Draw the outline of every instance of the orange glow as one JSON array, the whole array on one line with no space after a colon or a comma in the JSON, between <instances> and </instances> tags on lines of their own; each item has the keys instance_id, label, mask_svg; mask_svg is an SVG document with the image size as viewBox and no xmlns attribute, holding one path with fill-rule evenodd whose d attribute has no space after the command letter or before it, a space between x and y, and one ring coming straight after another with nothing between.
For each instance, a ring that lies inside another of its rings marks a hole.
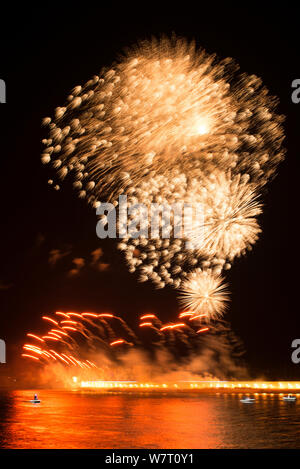
<instances>
[{"instance_id":1,"label":"orange glow","mask_svg":"<svg viewBox=\"0 0 300 469\"><path fill-rule=\"evenodd\" d=\"M145 323L142 323L138 326L141 327L148 326L152 326L152 323L148 322L143 322Z\"/></svg>"},{"instance_id":2,"label":"orange glow","mask_svg":"<svg viewBox=\"0 0 300 469\"><path fill-rule=\"evenodd\" d=\"M82 316L94 317L97 318L98 316L98 315L94 313L93 313L86 312L82 313Z\"/></svg>"},{"instance_id":3,"label":"orange glow","mask_svg":"<svg viewBox=\"0 0 300 469\"><path fill-rule=\"evenodd\" d=\"M46 335L47 336L43 336L44 339L51 340L56 340L54 341L60 340L58 338Z\"/></svg>"},{"instance_id":4,"label":"orange glow","mask_svg":"<svg viewBox=\"0 0 300 469\"><path fill-rule=\"evenodd\" d=\"M61 356L58 357L62 360L62 361L68 365L69 365L69 362L66 360Z\"/></svg>"},{"instance_id":5,"label":"orange glow","mask_svg":"<svg viewBox=\"0 0 300 469\"><path fill-rule=\"evenodd\" d=\"M39 355L42 355L42 351L31 347L29 346L24 346L24 348L23 346L24 350L35 353Z\"/></svg>"},{"instance_id":6,"label":"orange glow","mask_svg":"<svg viewBox=\"0 0 300 469\"><path fill-rule=\"evenodd\" d=\"M65 354L63 353L60 355L63 357L71 363L73 364L72 360Z\"/></svg>"},{"instance_id":7,"label":"orange glow","mask_svg":"<svg viewBox=\"0 0 300 469\"><path fill-rule=\"evenodd\" d=\"M53 350L51 350L51 351L54 355L60 359L68 365L69 365L69 362L66 360L59 354L55 351Z\"/></svg>"},{"instance_id":8,"label":"orange glow","mask_svg":"<svg viewBox=\"0 0 300 469\"><path fill-rule=\"evenodd\" d=\"M115 316L113 315L108 313L105 313L97 315L99 317L107 317L112 318Z\"/></svg>"},{"instance_id":9,"label":"orange glow","mask_svg":"<svg viewBox=\"0 0 300 469\"><path fill-rule=\"evenodd\" d=\"M81 381L81 387L88 388L124 388L125 390L129 388L135 388L145 390L155 389L181 390L216 390L218 391L223 390L232 392L236 391L247 390L269 391L273 392L283 390L287 391L289 390L300 391L300 382L277 382L237 381L224 381L212 380L184 381L172 382L168 383L146 382L147 383L132 381L114 381L99 380L95 381Z\"/></svg>"},{"instance_id":10,"label":"orange glow","mask_svg":"<svg viewBox=\"0 0 300 469\"><path fill-rule=\"evenodd\" d=\"M179 323L174 325L173 326L172 328L174 328L172 329L182 327L186 327L186 324L182 323Z\"/></svg>"},{"instance_id":11,"label":"orange glow","mask_svg":"<svg viewBox=\"0 0 300 469\"><path fill-rule=\"evenodd\" d=\"M89 369L92 367L97 368L98 368L94 363L89 361L90 360L86 360L86 362L76 360L72 357L64 354L61 354L68 360L69 360L72 365L79 366L82 368L85 367Z\"/></svg>"},{"instance_id":12,"label":"orange glow","mask_svg":"<svg viewBox=\"0 0 300 469\"><path fill-rule=\"evenodd\" d=\"M209 330L209 328L207 327L203 328L202 328L197 331L197 333L201 333Z\"/></svg>"},{"instance_id":13,"label":"orange glow","mask_svg":"<svg viewBox=\"0 0 300 469\"><path fill-rule=\"evenodd\" d=\"M51 318L46 316L44 316L41 318L52 323L58 326L59 325L58 322Z\"/></svg>"},{"instance_id":14,"label":"orange glow","mask_svg":"<svg viewBox=\"0 0 300 469\"><path fill-rule=\"evenodd\" d=\"M124 343L126 342L122 339L119 339L110 343L110 346L112 346Z\"/></svg>"},{"instance_id":15,"label":"orange glow","mask_svg":"<svg viewBox=\"0 0 300 469\"><path fill-rule=\"evenodd\" d=\"M25 348L25 350L31 353L31 352L35 353L40 356L44 354L42 353L44 352L28 348Z\"/></svg>"},{"instance_id":16,"label":"orange glow","mask_svg":"<svg viewBox=\"0 0 300 469\"><path fill-rule=\"evenodd\" d=\"M172 324L164 326L161 329L160 327L160 331L161 331L169 329L173 329L181 327L186 327L186 324L182 323L177 323L179 324Z\"/></svg>"},{"instance_id":17,"label":"orange glow","mask_svg":"<svg viewBox=\"0 0 300 469\"><path fill-rule=\"evenodd\" d=\"M68 318L69 318L68 314L61 312L55 312L56 315L60 315L65 317Z\"/></svg>"},{"instance_id":18,"label":"orange glow","mask_svg":"<svg viewBox=\"0 0 300 469\"><path fill-rule=\"evenodd\" d=\"M51 331L56 332L54 333L65 335L63 336L68 336L68 334L67 333L60 330L55 329L51 329Z\"/></svg>"},{"instance_id":19,"label":"orange glow","mask_svg":"<svg viewBox=\"0 0 300 469\"><path fill-rule=\"evenodd\" d=\"M23 357L27 357L33 359L37 361L39 361L39 358L28 354L22 354Z\"/></svg>"},{"instance_id":20,"label":"orange glow","mask_svg":"<svg viewBox=\"0 0 300 469\"><path fill-rule=\"evenodd\" d=\"M56 337L59 339L61 339L61 336L55 333L50 331L49 333L48 331L48 335Z\"/></svg>"},{"instance_id":21,"label":"orange glow","mask_svg":"<svg viewBox=\"0 0 300 469\"><path fill-rule=\"evenodd\" d=\"M65 320L61 321L61 324L75 324L73 325L79 324L75 321L69 320Z\"/></svg>"},{"instance_id":22,"label":"orange glow","mask_svg":"<svg viewBox=\"0 0 300 469\"><path fill-rule=\"evenodd\" d=\"M185 317L192 316L195 314L191 312L186 311L188 312L186 312L180 313L178 317L181 318Z\"/></svg>"},{"instance_id":23,"label":"orange glow","mask_svg":"<svg viewBox=\"0 0 300 469\"><path fill-rule=\"evenodd\" d=\"M28 347L33 348L31 349L41 350L41 348L33 345L31 344L24 344L23 348Z\"/></svg>"},{"instance_id":24,"label":"orange glow","mask_svg":"<svg viewBox=\"0 0 300 469\"><path fill-rule=\"evenodd\" d=\"M57 360L55 356L56 355L52 355L51 351L48 350L47 352L50 356L52 358L56 361Z\"/></svg>"},{"instance_id":25,"label":"orange glow","mask_svg":"<svg viewBox=\"0 0 300 469\"><path fill-rule=\"evenodd\" d=\"M202 317L206 317L207 316L204 312L203 314L201 314L194 316L189 319L189 321L194 321L192 320L198 319Z\"/></svg>"},{"instance_id":26,"label":"orange glow","mask_svg":"<svg viewBox=\"0 0 300 469\"><path fill-rule=\"evenodd\" d=\"M74 316L80 318L82 317L81 314L73 312L68 312L68 314L67 312L68 316Z\"/></svg>"},{"instance_id":27,"label":"orange glow","mask_svg":"<svg viewBox=\"0 0 300 469\"><path fill-rule=\"evenodd\" d=\"M155 318L157 317L153 314L147 314L142 316L141 315L140 320L151 318Z\"/></svg>"},{"instance_id":28,"label":"orange glow","mask_svg":"<svg viewBox=\"0 0 300 469\"><path fill-rule=\"evenodd\" d=\"M83 367L83 366L81 362L73 357L74 356L70 356L82 369Z\"/></svg>"},{"instance_id":29,"label":"orange glow","mask_svg":"<svg viewBox=\"0 0 300 469\"><path fill-rule=\"evenodd\" d=\"M83 362L81 362L82 366L86 368L90 369L90 367L87 363Z\"/></svg>"},{"instance_id":30,"label":"orange glow","mask_svg":"<svg viewBox=\"0 0 300 469\"><path fill-rule=\"evenodd\" d=\"M88 360L85 361L88 363L93 367L98 368L94 363Z\"/></svg>"},{"instance_id":31,"label":"orange glow","mask_svg":"<svg viewBox=\"0 0 300 469\"><path fill-rule=\"evenodd\" d=\"M45 342L43 339L33 334L29 333L27 335L28 337L32 337L32 338L36 339L41 342Z\"/></svg>"},{"instance_id":32,"label":"orange glow","mask_svg":"<svg viewBox=\"0 0 300 469\"><path fill-rule=\"evenodd\" d=\"M62 357L63 356L69 360L70 360L70 362L76 366L77 366L77 362L70 356L62 353Z\"/></svg>"},{"instance_id":33,"label":"orange glow","mask_svg":"<svg viewBox=\"0 0 300 469\"><path fill-rule=\"evenodd\" d=\"M62 329L74 331L77 331L77 329L70 326L62 326Z\"/></svg>"}]
</instances>

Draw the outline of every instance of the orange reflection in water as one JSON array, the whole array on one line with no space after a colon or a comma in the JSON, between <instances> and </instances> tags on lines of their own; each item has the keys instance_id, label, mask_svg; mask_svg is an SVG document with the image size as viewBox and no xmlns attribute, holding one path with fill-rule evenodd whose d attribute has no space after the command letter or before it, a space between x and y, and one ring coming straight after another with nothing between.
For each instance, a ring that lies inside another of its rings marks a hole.
<instances>
[{"instance_id":1,"label":"orange reflection in water","mask_svg":"<svg viewBox=\"0 0 300 469\"><path fill-rule=\"evenodd\" d=\"M200 448L217 447L220 443L218 435L213 431L216 419L216 412L214 399L197 399L187 396L178 396L163 394L158 395L110 394L81 393L65 391L48 391L42 390L39 396L42 401L40 405L35 405L28 402L33 397L33 392L27 391L16 391L12 393L11 406L4 431L4 446L10 448ZM193 405L189 406L187 401L193 401Z\"/></svg>"},{"instance_id":2,"label":"orange reflection in water","mask_svg":"<svg viewBox=\"0 0 300 469\"><path fill-rule=\"evenodd\" d=\"M229 448L296 447L300 439L300 422L298 404L293 405L282 402L279 395L257 396L257 401L255 405L246 406L240 403L240 394L194 394L167 392L145 394L124 392L104 393L42 390L39 396L42 401L41 405L34 405L28 402L33 396L33 391L15 391L8 394L0 411L0 446L10 448L149 448L174 449L187 448Z\"/></svg>"}]
</instances>

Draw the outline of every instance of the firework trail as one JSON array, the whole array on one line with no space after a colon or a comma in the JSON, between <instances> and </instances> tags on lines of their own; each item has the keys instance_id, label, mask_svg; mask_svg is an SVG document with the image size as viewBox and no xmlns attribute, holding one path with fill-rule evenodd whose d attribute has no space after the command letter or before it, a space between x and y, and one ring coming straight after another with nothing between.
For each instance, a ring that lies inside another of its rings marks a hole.
<instances>
[{"instance_id":1,"label":"firework trail","mask_svg":"<svg viewBox=\"0 0 300 469\"><path fill-rule=\"evenodd\" d=\"M189 311L179 314L177 323L163 324L155 314L146 314L141 316L135 333L121 317L108 313L89 313L57 312L52 316L42 316L43 326L42 333L28 333L26 342L22 349L22 358L41 366L40 370L45 374L59 370L62 378L75 373L87 378L92 376L110 378L114 377L120 379L124 374L131 379L141 375L146 376L154 375L165 376L172 372L178 372L183 365L186 371L190 366L194 375L200 377L208 373L225 377L227 372L232 377L241 369L237 363L240 353L240 344L224 321L218 321L208 326L204 317L197 317ZM108 329L103 326L109 325Z\"/></svg>"},{"instance_id":2,"label":"firework trail","mask_svg":"<svg viewBox=\"0 0 300 469\"><path fill-rule=\"evenodd\" d=\"M45 118L44 124L49 126L49 137L43 141L42 163L50 163L62 181L69 172L73 174L74 186L79 196L96 208L101 205L100 198L105 197L117 207L119 194L127 195L128 206L132 208L137 203L147 205L154 204L199 203L203 209L203 228L199 239L199 230L187 229L183 238L176 238L172 232L167 240L160 236L157 240L140 235L137 239L124 235L118 247L123 252L130 272L138 272L140 281L151 280L159 289L168 285L180 290L183 303L197 315L220 316L225 308L227 295L220 284L222 271L230 269L233 258L243 255L256 241L260 232L257 217L263 210L259 199L262 188L275 174L277 166L284 156L282 145L284 135L282 125L283 117L276 114L277 99L271 97L259 78L238 72L238 66L230 59L220 60L184 40L173 37L142 43L131 50L109 69L105 69L82 86L76 86L68 97L66 105L56 109L54 119ZM60 186L52 178L49 182L57 190ZM187 228L192 222L186 219ZM160 229L165 223L160 219Z\"/></svg>"},{"instance_id":3,"label":"firework trail","mask_svg":"<svg viewBox=\"0 0 300 469\"><path fill-rule=\"evenodd\" d=\"M32 343L27 343L23 345L24 352L23 356L36 359L42 362L48 362L60 360L69 365L75 361L76 366L89 368L98 366L94 362L91 366L89 361L82 359L85 354L89 356L100 350L112 357L118 351L121 345L123 352L134 346L138 347L144 345L141 337L145 334L145 327L151 332L150 342L154 347L158 345L168 348L177 341L183 342L192 350L194 343L188 342L188 338L198 339L196 329L200 324L196 320L194 325L182 321L174 324L163 324L154 314L140 316L139 337L121 317L108 313L97 314L93 313L69 313L56 312L53 317L42 316L45 325L50 325L51 328L42 334L31 333L27 334ZM31 352L32 357L27 356ZM191 318L187 316L187 321ZM76 320L73 319L76 314Z\"/></svg>"}]
</instances>

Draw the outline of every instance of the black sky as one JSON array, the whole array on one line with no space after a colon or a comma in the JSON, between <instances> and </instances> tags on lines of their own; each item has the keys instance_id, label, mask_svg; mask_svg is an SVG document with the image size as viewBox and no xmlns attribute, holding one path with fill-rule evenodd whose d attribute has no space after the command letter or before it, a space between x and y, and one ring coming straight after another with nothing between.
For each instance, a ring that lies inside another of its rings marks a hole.
<instances>
[{"instance_id":1,"label":"black sky","mask_svg":"<svg viewBox=\"0 0 300 469\"><path fill-rule=\"evenodd\" d=\"M165 10L154 7L120 9L118 5L104 8L85 4L67 9L58 4L44 7L10 8L1 20L1 43L0 76L7 83L7 104L0 104L1 204L0 337L6 340L9 350L8 361L12 360L16 349L28 330L39 329L39 316L57 309L111 311L121 315L134 324L138 313L153 311L166 320L173 318L179 311L175 291L167 289L156 291L151 284L138 284L135 276L129 274L113 242L100 243L95 234L96 221L94 212L84 202L77 199L68 184L56 193L47 184L49 173L40 163L41 141L44 135L40 119L51 114L55 106L62 105L71 88L86 81L104 66L110 64L123 49L138 40L163 33L174 33L195 40L209 52L215 52L222 58L231 56L239 63L242 71L260 76L271 92L280 98L279 111L287 116L285 121L287 160L280 166L278 176L268 187L263 199L265 207L261 220L263 234L251 253L236 262L228 275L233 298L226 318L243 341L247 351L246 359L253 373L281 378L288 377L296 379L300 376L300 365L291 364L291 341L300 336L297 259L298 174L300 105L291 102L292 81L300 77L298 36L299 12L286 8L274 9L219 7L204 8L199 1L197 6ZM84 258L88 264L92 251L100 246L104 251L102 262L110 269L100 272L87 264L76 278L68 277L73 258ZM49 253L53 248L69 253L52 268L48 265Z\"/></svg>"}]
</instances>

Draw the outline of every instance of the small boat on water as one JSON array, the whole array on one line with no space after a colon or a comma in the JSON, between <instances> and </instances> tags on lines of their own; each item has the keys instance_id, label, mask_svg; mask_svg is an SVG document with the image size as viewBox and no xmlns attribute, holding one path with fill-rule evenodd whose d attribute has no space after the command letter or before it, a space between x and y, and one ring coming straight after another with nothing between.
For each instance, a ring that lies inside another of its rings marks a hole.
<instances>
[{"instance_id":1,"label":"small boat on water","mask_svg":"<svg viewBox=\"0 0 300 469\"><path fill-rule=\"evenodd\" d=\"M293 395L289 394L287 396L283 396L282 400L289 402L295 402L297 399L297 397Z\"/></svg>"},{"instance_id":2,"label":"small boat on water","mask_svg":"<svg viewBox=\"0 0 300 469\"><path fill-rule=\"evenodd\" d=\"M41 403L40 399L39 399L37 394L34 394L34 399L29 401L30 403L37 404Z\"/></svg>"},{"instance_id":3,"label":"small boat on water","mask_svg":"<svg viewBox=\"0 0 300 469\"><path fill-rule=\"evenodd\" d=\"M246 396L245 398L244 396L241 400L240 398L240 402L245 403L253 403L255 402L255 398L251 398Z\"/></svg>"}]
</instances>

